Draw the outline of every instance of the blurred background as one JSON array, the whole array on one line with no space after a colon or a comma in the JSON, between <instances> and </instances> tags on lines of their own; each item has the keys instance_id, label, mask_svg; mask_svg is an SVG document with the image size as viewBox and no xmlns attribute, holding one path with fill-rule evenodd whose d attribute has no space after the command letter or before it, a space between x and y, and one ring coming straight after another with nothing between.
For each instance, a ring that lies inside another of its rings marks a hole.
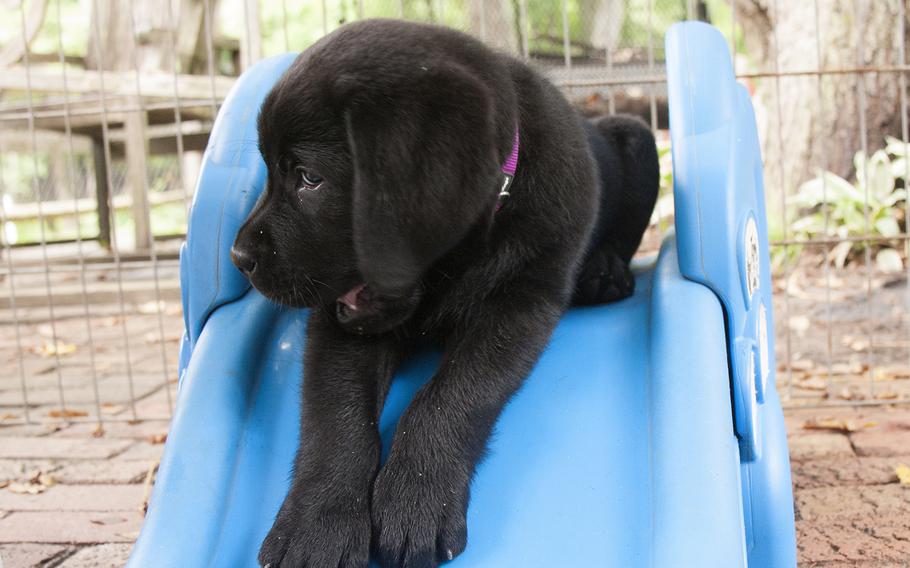
<instances>
[{"instance_id":1,"label":"blurred background","mask_svg":"<svg viewBox=\"0 0 910 568\"><path fill-rule=\"evenodd\" d=\"M738 75L753 94L763 149L777 299L778 379L785 405L889 404L910 398L910 332L907 251L908 210L905 187L910 176L907 117L906 8L904 0L623 0L279 0L4 0L0 23L0 376L0 424L63 421L107 422L168 419L173 406L181 319L176 261L212 121L236 77L262 57L303 49L342 23L368 17L392 17L433 22L461 29L535 64L587 116L624 112L641 115L657 133L662 159L662 195L642 253L652 253L674 220L663 41L667 27L680 20L699 19L715 24L727 37Z\"/></svg>"}]
</instances>

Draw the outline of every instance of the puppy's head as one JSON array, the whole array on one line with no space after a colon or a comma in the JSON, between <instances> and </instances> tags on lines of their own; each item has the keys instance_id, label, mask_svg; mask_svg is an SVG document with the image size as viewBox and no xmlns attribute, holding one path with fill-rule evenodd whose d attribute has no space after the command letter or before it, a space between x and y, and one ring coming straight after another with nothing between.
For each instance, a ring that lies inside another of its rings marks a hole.
<instances>
[{"instance_id":1,"label":"puppy's head","mask_svg":"<svg viewBox=\"0 0 910 568\"><path fill-rule=\"evenodd\" d=\"M335 310L340 323L353 331L371 333L393 328L411 316L420 301L422 276L431 265L464 238L470 229L489 217L495 204L498 168L491 95L487 87L463 66L443 57L422 57L420 47L383 38L396 49L378 47L368 38L358 38L356 30L333 41L330 36L300 56L265 99L259 118L260 149L268 170L267 188L236 238L231 258L257 289L274 301L293 306L327 306Z\"/></svg>"}]
</instances>

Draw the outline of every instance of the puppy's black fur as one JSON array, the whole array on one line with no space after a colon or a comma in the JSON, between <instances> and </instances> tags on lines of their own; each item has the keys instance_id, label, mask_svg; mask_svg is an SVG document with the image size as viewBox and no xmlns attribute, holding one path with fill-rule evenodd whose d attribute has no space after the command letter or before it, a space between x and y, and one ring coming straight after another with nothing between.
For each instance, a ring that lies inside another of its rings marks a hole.
<instances>
[{"instance_id":1,"label":"puppy's black fur","mask_svg":"<svg viewBox=\"0 0 910 568\"><path fill-rule=\"evenodd\" d=\"M236 238L233 259L264 295L285 305L311 307L306 350L300 444L291 489L260 551L260 563L271 566L366 567L371 550L385 567L431 568L465 549L469 483L500 411L528 375L566 306L621 299L632 293L634 283L628 266L648 221L658 190L658 162L653 136L641 121L621 116L584 123L551 85L526 66L457 31L411 23L377 20L345 25L301 54L265 99L259 119L260 146L269 171L266 191ZM445 354L435 376L421 389L401 419L386 463L381 467L377 422L392 376L404 356L426 342L442 345ZM503 163L511 152L516 127L521 135L518 168L508 196L496 212Z\"/></svg>"}]
</instances>

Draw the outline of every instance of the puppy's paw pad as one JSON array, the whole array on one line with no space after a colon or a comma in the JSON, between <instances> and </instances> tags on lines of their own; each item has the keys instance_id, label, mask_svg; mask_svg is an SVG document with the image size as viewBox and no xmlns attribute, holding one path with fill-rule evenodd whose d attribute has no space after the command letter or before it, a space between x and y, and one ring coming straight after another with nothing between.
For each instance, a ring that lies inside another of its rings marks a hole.
<instances>
[{"instance_id":1,"label":"puppy's paw pad","mask_svg":"<svg viewBox=\"0 0 910 568\"><path fill-rule=\"evenodd\" d=\"M634 277L627 263L609 248L604 248L591 255L585 262L577 278L575 295L572 302L577 305L586 305L607 303L620 300L631 296L634 292L635 284Z\"/></svg>"}]
</instances>

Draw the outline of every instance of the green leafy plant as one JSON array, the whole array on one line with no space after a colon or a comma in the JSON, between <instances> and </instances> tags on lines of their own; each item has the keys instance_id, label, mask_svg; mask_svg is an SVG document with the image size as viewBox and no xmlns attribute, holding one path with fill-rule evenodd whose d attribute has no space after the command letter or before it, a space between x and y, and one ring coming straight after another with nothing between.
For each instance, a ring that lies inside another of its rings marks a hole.
<instances>
[{"instance_id":1,"label":"green leafy plant","mask_svg":"<svg viewBox=\"0 0 910 568\"><path fill-rule=\"evenodd\" d=\"M790 237L799 240L830 238L848 239L865 235L897 238L901 235L903 216L902 206L907 202L907 155L905 144L900 140L889 138L885 149L878 150L868 157L862 152L857 152L854 157L856 175L853 183L833 173L827 171L800 186L792 202L797 217L790 221ZM903 259L898 250L885 244L869 243L878 269L891 272L903 269ZM827 260L841 268L865 249L866 242L859 240L845 240L832 247Z\"/></svg>"}]
</instances>

